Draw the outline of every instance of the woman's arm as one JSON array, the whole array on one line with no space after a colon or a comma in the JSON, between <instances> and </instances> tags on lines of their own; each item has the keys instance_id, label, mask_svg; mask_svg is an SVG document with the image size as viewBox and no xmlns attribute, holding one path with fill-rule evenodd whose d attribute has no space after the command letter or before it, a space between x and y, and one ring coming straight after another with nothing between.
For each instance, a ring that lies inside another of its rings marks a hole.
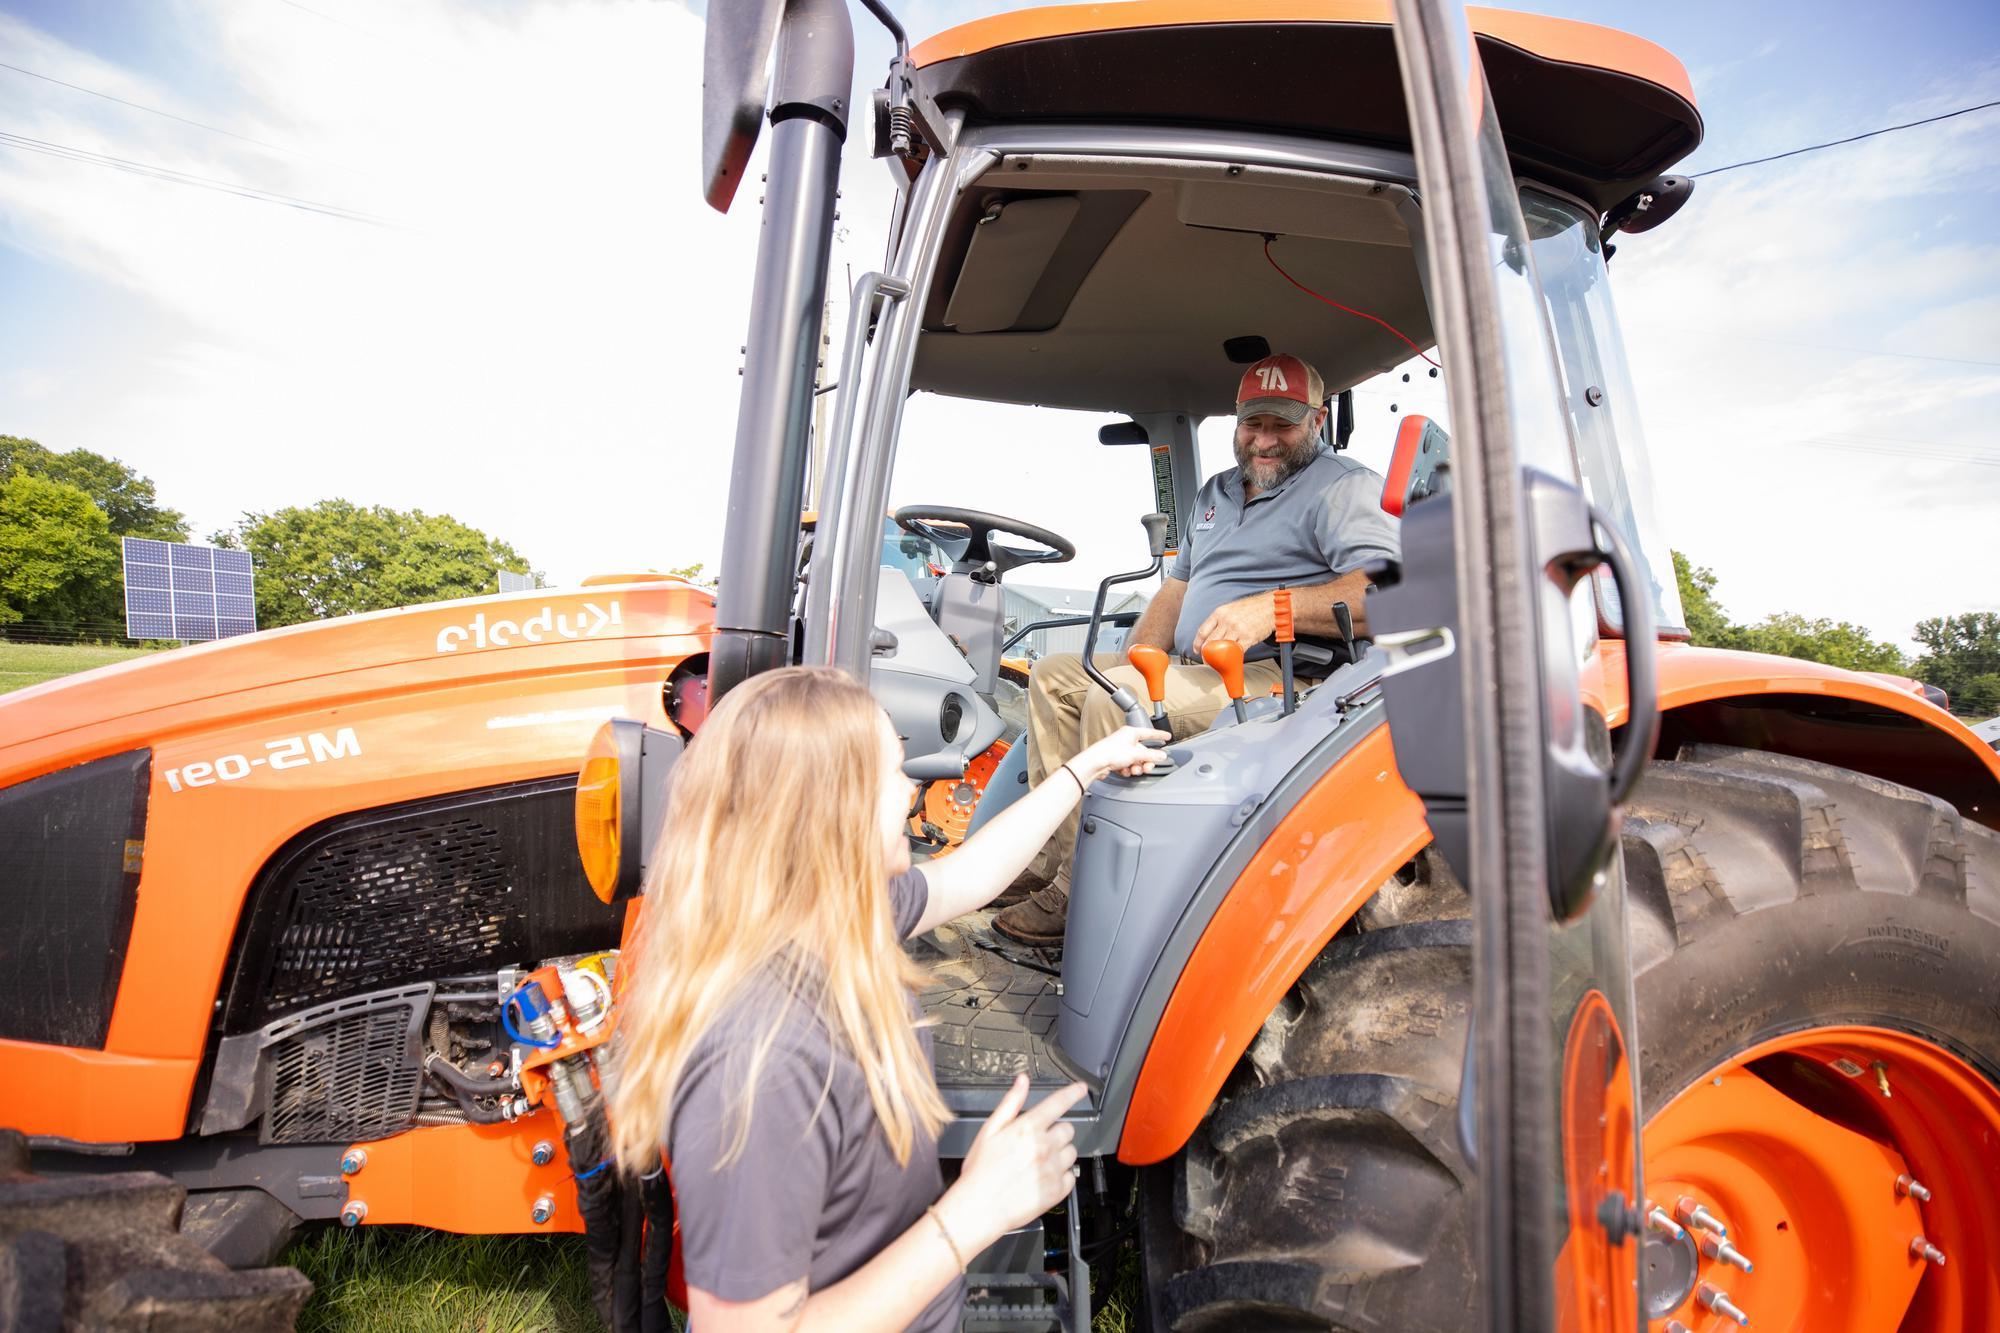
<instances>
[{"instance_id":1,"label":"woman's arm","mask_svg":"<svg viewBox=\"0 0 2000 1333\"><path fill-rule=\"evenodd\" d=\"M822 1291L810 1291L803 1277L753 1301L729 1302L689 1285L691 1333L801 1333L805 1330L893 1331L905 1329L948 1284L961 1278L961 1267L1003 1235L1040 1215L1069 1192L1075 1158L1072 1128L1058 1119L1085 1093L1083 1084L1071 1084L1023 1112L1029 1081L1020 1075L979 1133L957 1180L927 1213L857 1271Z\"/></svg>"},{"instance_id":2,"label":"woman's arm","mask_svg":"<svg viewBox=\"0 0 2000 1333\"><path fill-rule=\"evenodd\" d=\"M923 875L929 886L929 900L913 935L920 935L939 924L978 909L996 897L1024 869L1077 803L1085 786L1114 770L1128 775L1148 771L1158 752L1145 744L1146 739L1168 740L1168 733L1126 726L1078 754L1019 799L973 836L966 839L952 855L923 865Z\"/></svg>"}]
</instances>

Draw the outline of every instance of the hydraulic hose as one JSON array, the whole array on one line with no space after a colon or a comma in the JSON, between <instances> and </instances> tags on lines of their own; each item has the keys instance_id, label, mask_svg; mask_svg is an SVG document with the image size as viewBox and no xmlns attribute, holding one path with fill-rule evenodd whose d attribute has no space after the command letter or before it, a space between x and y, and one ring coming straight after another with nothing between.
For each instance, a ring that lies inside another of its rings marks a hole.
<instances>
[{"instance_id":1,"label":"hydraulic hose","mask_svg":"<svg viewBox=\"0 0 2000 1333\"><path fill-rule=\"evenodd\" d=\"M426 1072L450 1089L467 1118L474 1123L489 1124L502 1122L506 1117L499 1107L483 1107L475 1099L480 1096L503 1098L512 1093L514 1086L511 1078L491 1079L476 1078L465 1073L440 1055L432 1051L425 1059L424 1066Z\"/></svg>"}]
</instances>

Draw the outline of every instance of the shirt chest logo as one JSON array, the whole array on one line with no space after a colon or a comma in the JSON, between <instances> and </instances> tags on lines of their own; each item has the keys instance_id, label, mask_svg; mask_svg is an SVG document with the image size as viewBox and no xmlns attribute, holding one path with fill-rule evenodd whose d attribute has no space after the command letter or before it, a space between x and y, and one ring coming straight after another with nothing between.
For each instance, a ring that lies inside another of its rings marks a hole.
<instances>
[{"instance_id":1,"label":"shirt chest logo","mask_svg":"<svg viewBox=\"0 0 2000 1333\"><path fill-rule=\"evenodd\" d=\"M1206 530L1213 527L1216 510L1215 506L1210 505L1203 515L1201 521L1195 525L1195 530Z\"/></svg>"}]
</instances>

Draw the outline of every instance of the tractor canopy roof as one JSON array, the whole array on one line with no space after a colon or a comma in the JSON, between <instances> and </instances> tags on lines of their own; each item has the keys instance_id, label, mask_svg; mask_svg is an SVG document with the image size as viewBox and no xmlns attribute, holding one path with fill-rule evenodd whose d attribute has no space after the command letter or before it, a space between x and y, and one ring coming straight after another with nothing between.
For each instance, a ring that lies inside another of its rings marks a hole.
<instances>
[{"instance_id":1,"label":"tractor canopy roof","mask_svg":"<svg viewBox=\"0 0 2000 1333\"><path fill-rule=\"evenodd\" d=\"M1246 154L1242 162L1214 161L1214 135L1272 136L1342 145L1407 161L1411 140L1387 0L1137 0L1021 11L968 23L923 42L911 53L920 92L966 117L967 130L1011 137L1015 127L1110 126L1106 142L1059 152L1012 151L955 200L923 314L912 387L954 396L1100 411L1227 413L1240 370L1222 350L1223 339L1255 335L1313 362L1336 391L1396 365L1433 340L1403 188ZM1604 212L1697 146L1702 127L1684 67L1661 47L1596 25L1489 10L1470 10L1515 174ZM1168 140L1128 154L1114 143L1124 130L1156 135L1182 130L1210 139L1204 162L1174 161ZM1286 275L1382 322L1343 315L1294 288Z\"/></svg>"},{"instance_id":2,"label":"tractor canopy roof","mask_svg":"<svg viewBox=\"0 0 2000 1333\"><path fill-rule=\"evenodd\" d=\"M970 124L1073 121L1220 126L1298 134L1409 149L1410 137L1387 0L1135 0L1031 9L969 22L924 41L911 54L921 85L940 106L964 108ZM1695 149L1703 127L1686 70L1669 51L1627 33L1583 22L1481 8L1469 8L1498 116L1519 174L1565 190L1606 209Z\"/></svg>"}]
</instances>

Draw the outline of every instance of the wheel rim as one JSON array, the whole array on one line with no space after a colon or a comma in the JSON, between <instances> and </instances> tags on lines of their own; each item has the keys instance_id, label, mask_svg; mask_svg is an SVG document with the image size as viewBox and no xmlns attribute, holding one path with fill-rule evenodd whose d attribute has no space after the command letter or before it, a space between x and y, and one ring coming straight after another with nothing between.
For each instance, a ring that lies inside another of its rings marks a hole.
<instances>
[{"instance_id":1,"label":"wheel rim","mask_svg":"<svg viewBox=\"0 0 2000 1333\"><path fill-rule=\"evenodd\" d=\"M1922 1038L1878 1027L1842 1026L1811 1029L1762 1042L1706 1072L1665 1105L1645 1126L1648 1205L1676 1215L1700 1250L1686 1296L1673 1310L1649 1309L1655 1331L1677 1320L1694 1333L1736 1328L1730 1307L1743 1311L1758 1329L1922 1333L2000 1326L2000 1278L1990 1261L2000 1244L2000 1092L1963 1059ZM1656 1251L1668 1243L1668 1223L1659 1218L1647 1238ZM1733 1262L1708 1218L1718 1219L1739 1259Z\"/></svg>"}]
</instances>

